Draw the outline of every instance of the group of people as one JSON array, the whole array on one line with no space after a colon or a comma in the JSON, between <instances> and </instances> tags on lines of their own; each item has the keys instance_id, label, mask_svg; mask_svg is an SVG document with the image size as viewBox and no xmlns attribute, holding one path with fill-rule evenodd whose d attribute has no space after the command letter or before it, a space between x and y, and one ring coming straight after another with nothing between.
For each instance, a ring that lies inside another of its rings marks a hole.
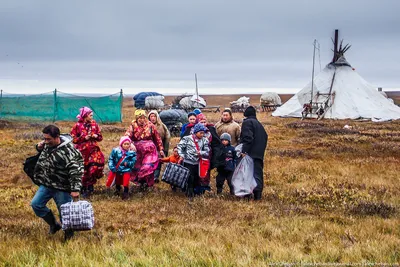
<instances>
[{"instance_id":1,"label":"group of people","mask_svg":"<svg viewBox=\"0 0 400 267\"><path fill-rule=\"evenodd\" d=\"M170 134L167 127L163 124L157 111L152 111L148 114L143 110L135 110L134 119L129 126L124 136L120 137L119 146L113 148L109 156L108 165L110 170L106 183L109 188L115 185L115 194L120 195L122 190L122 199L127 199L129 195L129 186L131 182L144 189L152 186L159 181L161 164L169 162L184 165L190 172L186 192L189 199L201 194L210 189L210 170L217 168L216 186L218 195L222 192L226 180L232 195L233 193L231 178L238 160L247 154L254 160L254 175L257 185L253 192L254 200L261 200L263 185L263 162L268 136L262 124L257 120L255 107L249 106L244 113L245 118L241 126L234 121L231 109L226 109L222 112L221 119L216 125L209 123L206 116L198 108L188 114L188 123L182 127L181 138L177 146L173 148L173 154L168 157ZM70 201L81 193L86 197L94 192L94 186L99 178L103 177L105 160L104 156L98 144L103 138L99 125L93 119L93 111L87 107L82 107L77 117L78 121L72 128L70 135L61 135L58 127L50 125L43 129L43 140L35 146L40 155L35 168L34 181L39 187L31 203L32 208L37 216L43 218L50 226L49 233L53 234L62 228L46 205L50 199L54 199L59 210L61 205ZM242 148L239 159L234 147L241 144ZM65 231L65 240L73 236L73 231Z\"/></svg>"}]
</instances>

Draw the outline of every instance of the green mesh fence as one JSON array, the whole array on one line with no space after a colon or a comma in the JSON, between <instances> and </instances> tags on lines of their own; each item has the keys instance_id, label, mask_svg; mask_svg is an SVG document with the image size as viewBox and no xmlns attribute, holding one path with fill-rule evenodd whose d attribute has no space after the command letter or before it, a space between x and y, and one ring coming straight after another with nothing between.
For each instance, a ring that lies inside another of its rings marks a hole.
<instances>
[{"instance_id":1,"label":"green mesh fence","mask_svg":"<svg viewBox=\"0 0 400 267\"><path fill-rule=\"evenodd\" d=\"M86 106L91 108L94 112L94 119L100 123L117 122L122 122L122 106L123 96L122 92L111 95L99 97L89 97L63 93L56 90L49 93L34 95L23 95L2 93L0 97L0 118L2 119L27 121L31 120L42 121L74 121L81 107Z\"/></svg>"}]
</instances>

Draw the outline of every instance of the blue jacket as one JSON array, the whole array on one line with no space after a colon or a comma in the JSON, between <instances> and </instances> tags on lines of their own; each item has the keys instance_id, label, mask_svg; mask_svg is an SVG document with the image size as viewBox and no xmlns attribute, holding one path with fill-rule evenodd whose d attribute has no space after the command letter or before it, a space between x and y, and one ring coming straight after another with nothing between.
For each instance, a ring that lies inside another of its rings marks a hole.
<instances>
[{"instance_id":1,"label":"blue jacket","mask_svg":"<svg viewBox=\"0 0 400 267\"><path fill-rule=\"evenodd\" d=\"M225 146L223 152L225 160L224 170L227 171L233 171L235 170L236 162L236 154L235 149L233 146L229 145L227 146Z\"/></svg>"},{"instance_id":2,"label":"blue jacket","mask_svg":"<svg viewBox=\"0 0 400 267\"><path fill-rule=\"evenodd\" d=\"M183 137L185 133L186 126L190 124L191 123L187 123L183 125L181 129L180 137L183 138Z\"/></svg>"},{"instance_id":3,"label":"blue jacket","mask_svg":"<svg viewBox=\"0 0 400 267\"><path fill-rule=\"evenodd\" d=\"M120 173L132 172L131 171L135 164L136 160L136 152L132 151L127 151L125 157L119 166L118 170L116 170L116 167L119 161L122 157L123 156L123 152L121 148L119 147L114 147L110 155L108 163L110 171ZM124 165L125 161L127 164L127 166Z\"/></svg>"}]
</instances>

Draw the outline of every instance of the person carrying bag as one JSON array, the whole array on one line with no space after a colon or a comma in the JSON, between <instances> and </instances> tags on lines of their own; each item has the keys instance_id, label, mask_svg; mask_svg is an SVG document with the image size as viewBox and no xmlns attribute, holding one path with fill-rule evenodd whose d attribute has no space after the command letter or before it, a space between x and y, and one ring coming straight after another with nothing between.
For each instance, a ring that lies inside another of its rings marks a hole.
<instances>
[{"instance_id":1,"label":"person carrying bag","mask_svg":"<svg viewBox=\"0 0 400 267\"><path fill-rule=\"evenodd\" d=\"M195 193L194 189L201 186L201 184L208 175L209 165L209 161L205 160L209 155L209 151L210 151L208 139L203 136L207 130L205 126L199 123L194 126L193 131L193 135L190 135L183 137L177 146L178 148L178 153L180 157L180 162L184 161L183 162L184 167L188 168L190 172L187 189L187 196L191 199Z\"/></svg>"}]
</instances>

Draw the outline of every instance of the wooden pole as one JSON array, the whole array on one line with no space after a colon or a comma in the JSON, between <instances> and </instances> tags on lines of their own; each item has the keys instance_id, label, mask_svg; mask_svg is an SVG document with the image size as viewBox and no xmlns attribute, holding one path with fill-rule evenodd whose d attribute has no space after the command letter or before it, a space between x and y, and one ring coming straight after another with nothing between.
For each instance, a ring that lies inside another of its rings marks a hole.
<instances>
[{"instance_id":1,"label":"wooden pole","mask_svg":"<svg viewBox=\"0 0 400 267\"><path fill-rule=\"evenodd\" d=\"M197 77L197 74L195 72L195 77L196 91L196 100L200 99L199 98L198 89Z\"/></svg>"},{"instance_id":2,"label":"wooden pole","mask_svg":"<svg viewBox=\"0 0 400 267\"><path fill-rule=\"evenodd\" d=\"M314 45L313 54L313 61L312 74L312 78L311 93L311 100L310 102L311 106L311 110L312 110L313 94L314 77L314 73L315 61L315 56L316 42L316 38L314 41L313 47Z\"/></svg>"},{"instance_id":3,"label":"wooden pole","mask_svg":"<svg viewBox=\"0 0 400 267\"><path fill-rule=\"evenodd\" d=\"M0 99L0 119L2 115L2 105L3 107L2 102L2 97L3 91L1 88Z\"/></svg>"},{"instance_id":4,"label":"wooden pole","mask_svg":"<svg viewBox=\"0 0 400 267\"><path fill-rule=\"evenodd\" d=\"M335 62L339 59L337 57L338 55L338 29L335 29L335 33L334 46L334 53L333 62Z\"/></svg>"},{"instance_id":5,"label":"wooden pole","mask_svg":"<svg viewBox=\"0 0 400 267\"><path fill-rule=\"evenodd\" d=\"M123 114L122 115L123 111L122 113L123 105L123 89L120 89L120 122L122 122L123 116L122 118Z\"/></svg>"},{"instance_id":6,"label":"wooden pole","mask_svg":"<svg viewBox=\"0 0 400 267\"><path fill-rule=\"evenodd\" d=\"M53 124L56 120L57 112L57 90L55 87L53 101L54 101L53 106L54 110L53 117Z\"/></svg>"}]
</instances>

